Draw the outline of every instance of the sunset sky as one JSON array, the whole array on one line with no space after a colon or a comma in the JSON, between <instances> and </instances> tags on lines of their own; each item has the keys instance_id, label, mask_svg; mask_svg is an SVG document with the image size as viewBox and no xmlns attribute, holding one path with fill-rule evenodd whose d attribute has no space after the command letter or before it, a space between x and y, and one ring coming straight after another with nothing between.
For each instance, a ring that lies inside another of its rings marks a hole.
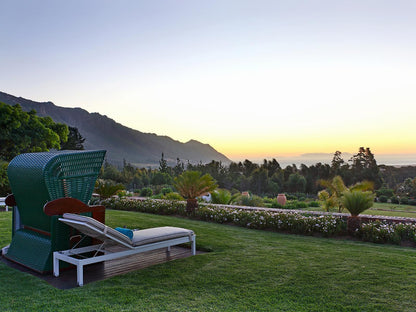
<instances>
[{"instance_id":1,"label":"sunset sky","mask_svg":"<svg viewBox=\"0 0 416 312\"><path fill-rule=\"evenodd\" d=\"M98 112L139 131L167 135L182 142L194 139L209 144L233 160L294 155L305 153L332 153L338 150L355 153L360 146L370 147L374 154L416 153L416 1L333 1L226 1L102 1L31 1L7 0L0 3L0 67L0 91L38 101L50 101L59 106L83 108L90 112Z\"/></svg>"}]
</instances>

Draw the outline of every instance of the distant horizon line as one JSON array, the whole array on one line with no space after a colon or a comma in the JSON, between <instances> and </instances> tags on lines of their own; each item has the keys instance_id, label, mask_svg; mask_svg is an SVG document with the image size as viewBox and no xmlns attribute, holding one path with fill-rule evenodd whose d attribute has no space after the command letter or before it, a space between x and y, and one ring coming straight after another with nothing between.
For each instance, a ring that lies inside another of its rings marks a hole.
<instances>
[{"instance_id":1,"label":"distant horizon line","mask_svg":"<svg viewBox=\"0 0 416 312\"><path fill-rule=\"evenodd\" d=\"M245 157L228 157L231 161L236 162L242 162L246 160L256 163L261 163L265 160L269 161L270 160L275 159L281 166L284 165L285 166L294 164L299 165L303 164L308 165L314 165L318 163L329 164L331 163L334 153L304 153L291 156L283 156L253 157L249 158ZM408 165L416 165L416 153L388 153L384 154L374 154L377 165L403 166ZM341 156L345 162L348 162L350 157L354 156L354 153L342 152ZM342 156L348 156L347 159Z\"/></svg>"}]
</instances>

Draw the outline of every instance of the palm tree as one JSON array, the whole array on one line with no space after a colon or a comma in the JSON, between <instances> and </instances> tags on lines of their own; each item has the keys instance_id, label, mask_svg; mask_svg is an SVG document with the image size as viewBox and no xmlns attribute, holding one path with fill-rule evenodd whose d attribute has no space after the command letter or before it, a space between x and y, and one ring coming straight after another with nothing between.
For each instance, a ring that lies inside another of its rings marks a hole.
<instances>
[{"instance_id":1,"label":"palm tree","mask_svg":"<svg viewBox=\"0 0 416 312\"><path fill-rule=\"evenodd\" d=\"M347 228L349 233L353 234L357 228L359 228L361 224L361 220L358 216L359 214L373 206L374 200L374 194L370 191L352 190L348 190L343 193L341 199L342 205L352 214L347 220Z\"/></svg>"},{"instance_id":2,"label":"palm tree","mask_svg":"<svg viewBox=\"0 0 416 312\"><path fill-rule=\"evenodd\" d=\"M96 181L95 188L95 192L99 194L100 195L100 199L106 199L114 195L119 191L124 189L124 186L121 184L115 184L114 182L110 181L106 181L99 179Z\"/></svg>"},{"instance_id":3,"label":"palm tree","mask_svg":"<svg viewBox=\"0 0 416 312\"><path fill-rule=\"evenodd\" d=\"M345 191L366 191L373 190L374 186L373 182L369 181L365 181L359 182L352 186L348 187L344 184L343 180L340 176L336 176L331 180L319 180L318 183L326 188L326 189L318 193L318 198L323 202L324 208L328 212L330 208L337 207L339 212L343 212L342 211L344 207L341 199Z\"/></svg>"},{"instance_id":4,"label":"palm tree","mask_svg":"<svg viewBox=\"0 0 416 312\"><path fill-rule=\"evenodd\" d=\"M344 183L340 176L336 176L331 180L319 180L318 183L327 189L318 193L318 197L324 204L324 209L328 212L330 208L337 207L339 212L343 211L342 210L342 206L340 200L342 194L347 188Z\"/></svg>"},{"instance_id":5,"label":"palm tree","mask_svg":"<svg viewBox=\"0 0 416 312\"><path fill-rule=\"evenodd\" d=\"M174 186L177 190L183 197L187 199L187 204L186 208L188 213L192 213L198 207L198 203L196 198L203 195L216 189L218 185L216 183L212 176L208 174L203 175L198 171L186 171L179 176L175 178Z\"/></svg>"}]
</instances>

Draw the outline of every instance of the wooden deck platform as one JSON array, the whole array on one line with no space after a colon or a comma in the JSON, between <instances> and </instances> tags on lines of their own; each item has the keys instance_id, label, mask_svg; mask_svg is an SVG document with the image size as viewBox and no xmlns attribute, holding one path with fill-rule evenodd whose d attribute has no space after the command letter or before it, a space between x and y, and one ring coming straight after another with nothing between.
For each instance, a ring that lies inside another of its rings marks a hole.
<instances>
[{"instance_id":1,"label":"wooden deck platform","mask_svg":"<svg viewBox=\"0 0 416 312\"><path fill-rule=\"evenodd\" d=\"M165 248L142 253L120 259L113 260L102 263L92 264L84 267L84 285L89 283L106 279L115 276L142 269L153 265L184 258L192 256L191 248L173 246L169 253ZM5 257L0 256L0 261L11 267L20 271L25 272L42 279L51 285L59 289L68 289L77 287L76 274L76 268L64 270L61 271L59 277L55 277L51 274L40 274L4 258ZM202 252L197 251L197 255Z\"/></svg>"}]
</instances>

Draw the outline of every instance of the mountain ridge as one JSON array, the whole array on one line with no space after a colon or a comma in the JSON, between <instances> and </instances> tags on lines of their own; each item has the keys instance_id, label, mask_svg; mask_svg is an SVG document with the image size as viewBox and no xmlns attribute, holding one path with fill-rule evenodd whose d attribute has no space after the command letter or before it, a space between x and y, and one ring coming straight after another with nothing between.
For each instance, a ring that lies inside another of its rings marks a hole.
<instances>
[{"instance_id":1,"label":"mountain ridge","mask_svg":"<svg viewBox=\"0 0 416 312\"><path fill-rule=\"evenodd\" d=\"M55 122L64 123L70 126L78 128L81 135L86 139L84 143L85 149L107 149L107 160L111 163L119 165L126 161L136 166L158 166L162 152L169 165L175 165L177 157L183 161L188 161L193 164L201 162L206 163L213 160L220 161L226 164L232 162L226 156L215 150L212 146L192 139L185 143L180 142L165 135L161 136L154 133L145 133L125 126L108 117L97 112L90 113L86 110L80 107L70 108L58 106L51 102L38 102L8 94L0 91L0 102L10 105L19 104L24 111L36 110L38 116L50 116Z\"/></svg>"}]
</instances>

